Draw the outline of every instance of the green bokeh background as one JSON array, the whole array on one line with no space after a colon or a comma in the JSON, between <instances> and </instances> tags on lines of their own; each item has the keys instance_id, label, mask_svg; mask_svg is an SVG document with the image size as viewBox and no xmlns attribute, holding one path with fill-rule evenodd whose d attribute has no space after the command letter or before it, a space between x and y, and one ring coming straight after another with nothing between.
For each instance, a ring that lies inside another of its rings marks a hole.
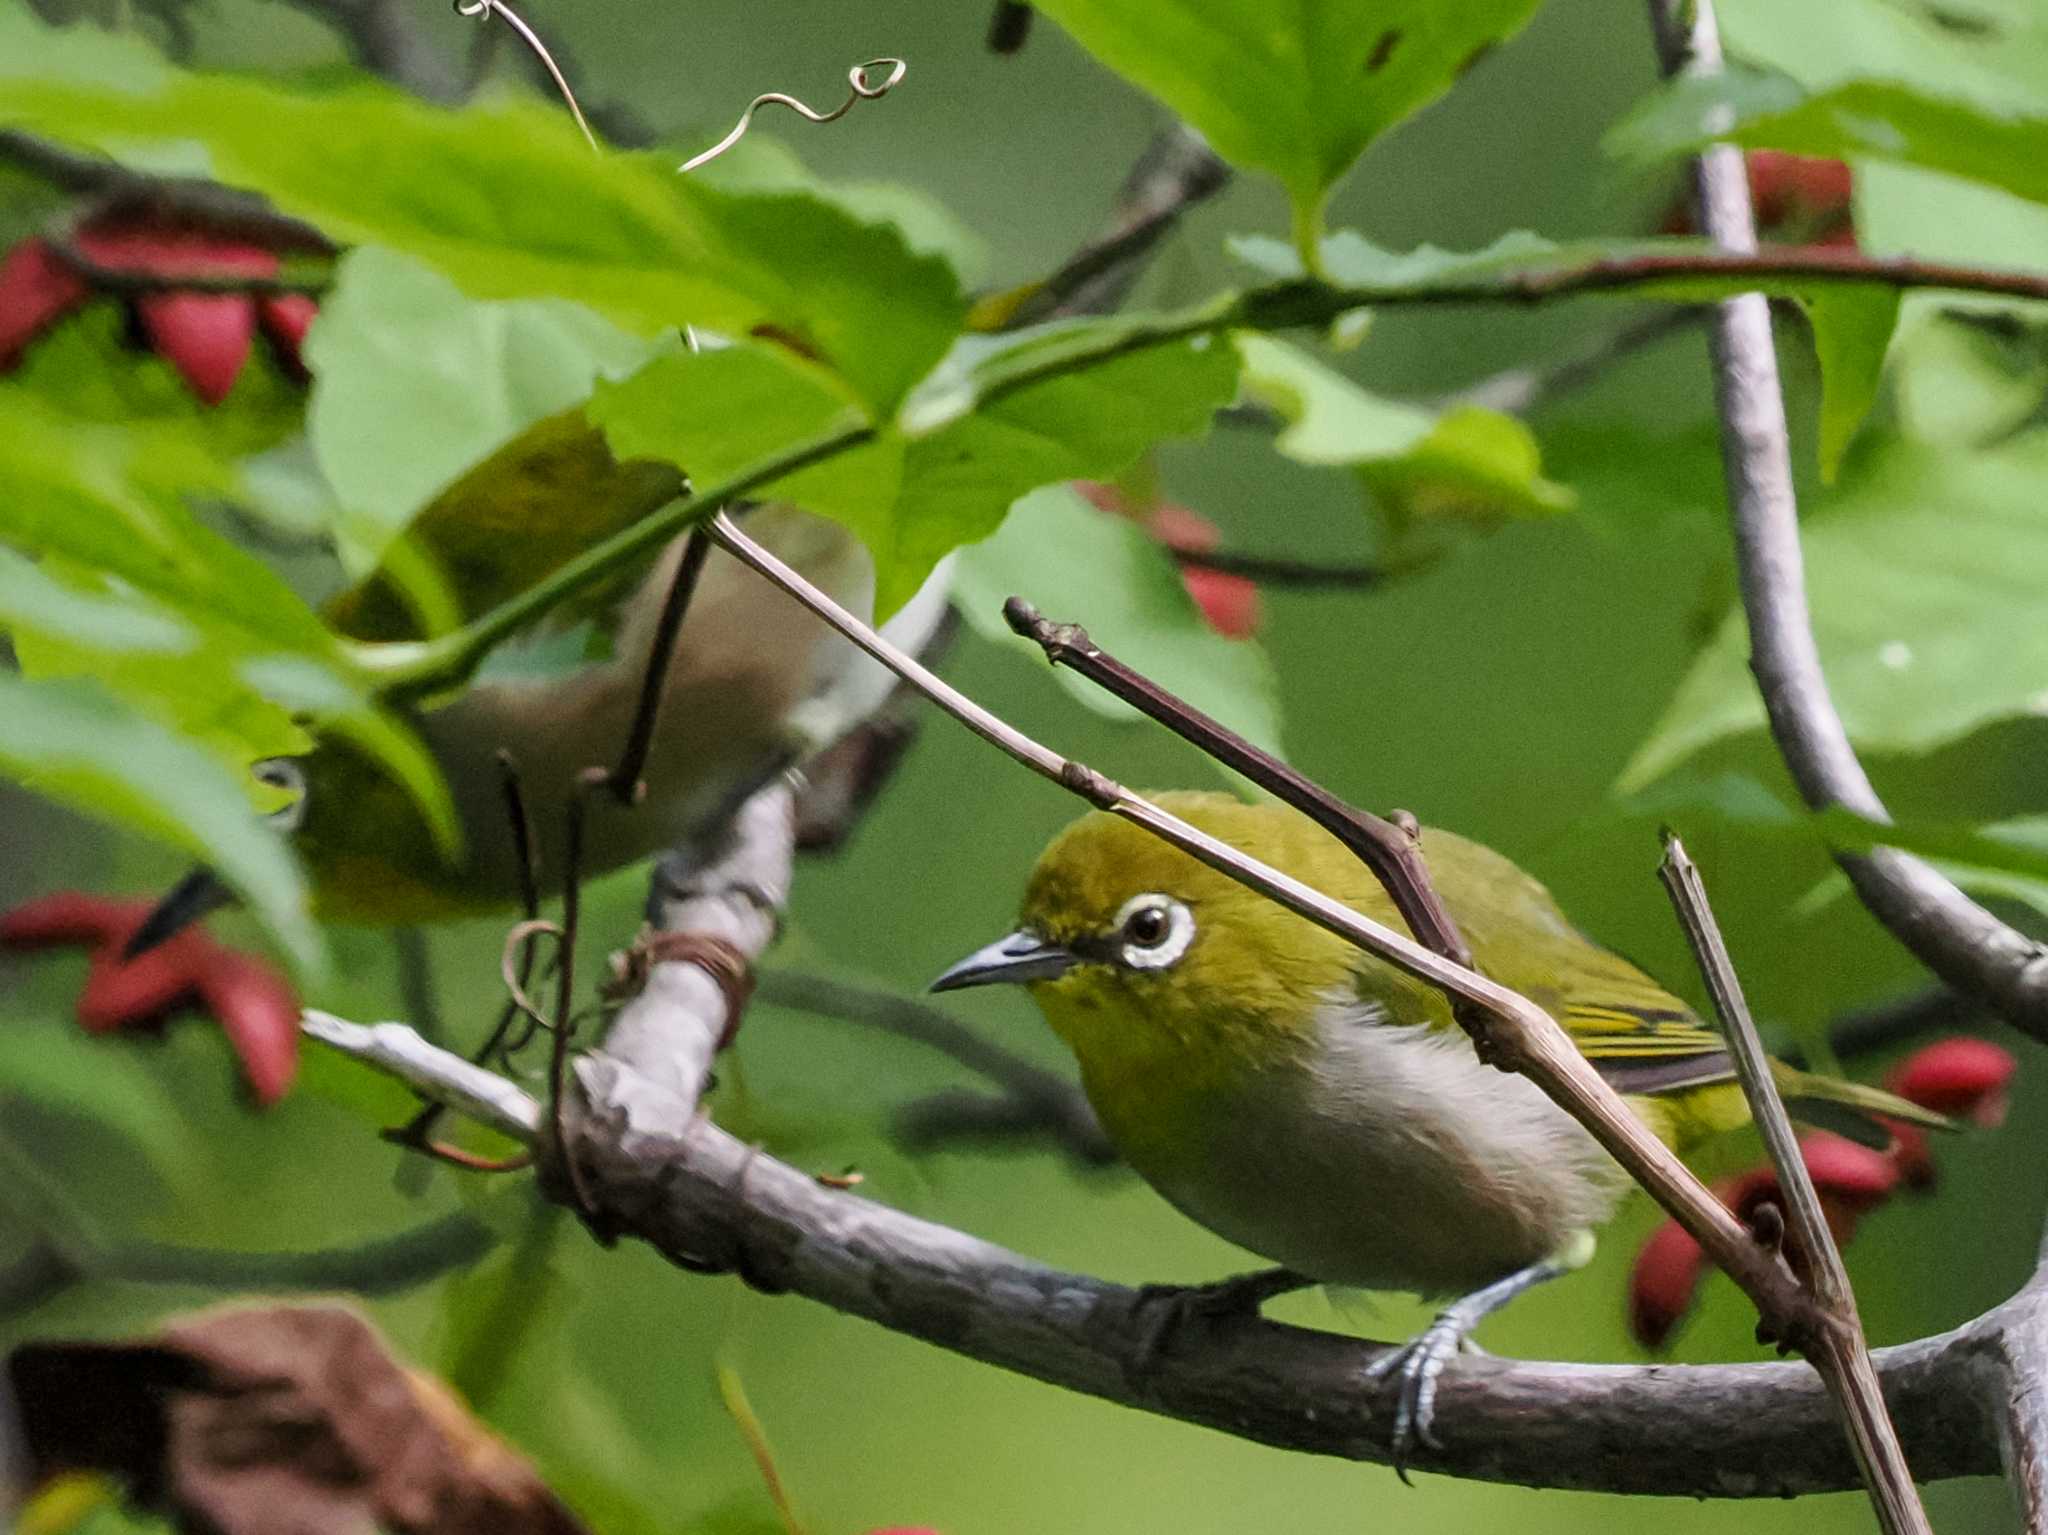
<instances>
[{"instance_id":1,"label":"green bokeh background","mask_svg":"<svg viewBox=\"0 0 2048 1535\"><path fill-rule=\"evenodd\" d=\"M922 1522L954 1535L1044 1531L1460 1531L1507 1519L1520 1531L1863 1531L1872 1521L1860 1495L1734 1506L1496 1488L1289 1455L1033 1384L792 1299L676 1272L633 1245L606 1252L560 1220L499 1380L478 1405L606 1528L743 1528L768 1513L753 1468L712 1384L714 1358L738 1369L814 1532ZM1539 421L1550 475L1583 490L1584 516L1506 531L1391 589L1356 596L1265 596L1291 759L1362 804L1399 806L1493 843L1547 880L1584 925L1690 993L1696 991L1654 871L1654 823L1613 811L1607 786L1657 717L1728 590L1704 346L1681 336ZM763 119L821 172L908 181L935 195L988 240L992 283L1019 281L1058 261L1093 229L1163 113L1042 22L1019 58L985 52L986 4L936 0L860 4L531 0L527 19L573 51L593 99L621 98L669 132L719 131L757 89L834 100L849 63L886 52L912 61L905 87L828 131ZM6 1130L89 1220L111 1232L263 1248L323 1247L393 1231L472 1196L441 1172L418 1198L393 1187L394 1156L348 1107L311 1090L260 1119L231 1106L225 1046L200 1028L151 1049L83 1042L63 1018L79 966L0 967L7 1059L31 1051L45 1071L152 1092L168 1116L153 1170L82 1117L10 1109ZM900 1156L879 1133L891 1105L957 1079L944 1061L855 1029L757 1008L719 1109L799 1165L864 1170L864 1192L1046 1260L1127 1282L1215 1278L1246 1261L1120 1173L1078 1174L1054 1154ZM1615 169L1598 137L1652 81L1651 47L1638 6L1556 0L1447 99L1373 148L1331 214L1386 244L1474 245L1521 226L1558 236L1645 228L1673 185ZM1027 861L1074 804L936 720L848 852L802 870L791 923L800 944L904 991L1005 926ZM1883 1343L1955 1325L2008 1294L2029 1269L2048 1178L2036 1156L2048 1101L2029 1069L2006 1127L1945 1148L1941 1197L1894 1205L1867 1222L1849 1256L1870 1334ZM1915 984L1915 970L1862 914L1840 901L1809 920L1787 916L1825 862L1719 828L1694 845L1756 1005L1791 1029ZM1281 461L1256 433L1223 428L1162 458L1168 490L1223 524L1232 545L1344 558L1372 548L1352 482ZM1380 388L1427 395L1560 345L1616 313L1587 307L1382 315L1352 367ZM1060 747L1138 785L1209 782L1207 767L1155 733L1082 713L1030 658L966 636L947 667L952 679ZM1496 1352L1570 1360L1636 1359L1621 1320L1625 1265L1652 1218L1639 1206L1609 1230L1594 1268L1521 1302L1482 1335ZM69 884L149 889L174 870L11 793L0 798L1 898ZM2011 726L1927 762L1877 764L1903 803L1957 817L2022 807L2042 765L2043 732ZM1221 236L1287 226L1279 190L1243 181L1194 215L1145 283L1150 295L1193 299L1228 279ZM198 13L204 58L278 68L332 57L328 34L275 0L222 0ZM93 1285L0 1327L0 1344L28 1335L125 1334L212 1295ZM431 1367L448 1364L452 1323L489 1299L497 1269L370 1306L403 1349ZM499 928L437 930L431 947L451 1025L467 1033L495 980ZM399 1008L384 939L344 934L334 1009L365 1018ZM1686 1361L1756 1357L1747 1307L1718 1279L1676 1350ZM1685 489L1646 508L1602 455L1601 431L1620 420L1670 439L1658 474ZM1281 1303L1275 1315L1391 1336L1425 1315L1407 1301L1335 1309L1314 1295ZM1938 1529L2011 1528L2004 1490L1989 1482L1931 1489ZM1052 1064L1057 1053L1024 999L975 993L958 1011ZM611 879L592 898L593 951L631 932L641 880ZM1800 432L1814 409L1803 344L1786 334ZM1778 777L1753 739L1716 750L1714 764ZM593 1490L608 1486L650 1515L644 1527L608 1520ZM420 24L465 48L466 23L424 2ZM522 1220L523 1195L493 1190L507 1220Z\"/></svg>"}]
</instances>

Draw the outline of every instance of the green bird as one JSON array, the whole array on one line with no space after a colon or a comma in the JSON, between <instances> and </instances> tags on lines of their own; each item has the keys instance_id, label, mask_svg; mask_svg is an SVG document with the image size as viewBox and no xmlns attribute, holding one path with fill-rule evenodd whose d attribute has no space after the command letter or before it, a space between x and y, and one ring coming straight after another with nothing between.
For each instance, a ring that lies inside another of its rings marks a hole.
<instances>
[{"instance_id":1,"label":"green bird","mask_svg":"<svg viewBox=\"0 0 2048 1535\"><path fill-rule=\"evenodd\" d=\"M1253 1307L1270 1295L1311 1283L1455 1298L1417 1339L1373 1367L1402 1381L1392 1441L1397 1466L1418 1436L1430 1445L1436 1377L1478 1322L1536 1284L1584 1264L1630 1181L1590 1136L1531 1081L1482 1063L1439 990L1354 947L1128 822L1099 811L1074 822L1045 849L1027 883L1017 929L946 970L932 989L1021 982L1078 1061L1086 1094L1123 1157L1161 1195L1200 1224L1284 1269L1179 1293L1184 1305ZM1575 928L1543 886L1498 853L1445 831L1423 830L1420 844L1434 882L1483 973L1545 1007L1659 1137L1681 1151L1750 1118L1720 1038L1674 995ZM1153 795L1162 809L1385 925L1400 919L1376 877L1336 839L1292 809L1195 791ZM1947 1129L1948 1121L1874 1088L1776 1064L1778 1086L1797 1116L1879 1146L1889 1142L1886 1118Z\"/></svg>"},{"instance_id":2,"label":"green bird","mask_svg":"<svg viewBox=\"0 0 2048 1535\"><path fill-rule=\"evenodd\" d=\"M550 880L561 870L570 797L579 771L616 762L638 707L659 620L685 541L679 539L572 600L487 661L483 673L453 697L407 713L449 788L461 840L454 851L440 846L412 795L347 738L323 737L306 756L258 763L257 776L296 794L279 819L309 876L317 916L371 926L427 923L507 909L519 901L523 873L505 802L499 754L517 764L540 867ZM672 848L714 824L770 777L830 744L877 709L895 684L891 674L737 562L714 550L699 580L660 683L660 705L639 804L590 816L582 849L582 870L593 876ZM420 638L416 570L429 570L463 622L516 595L598 542L688 491L682 474L663 462L616 459L578 409L540 420L450 484L422 510L385 564L326 603L322 615L338 635L369 642ZM737 509L750 534L841 603L871 612L876 572L867 551L847 528L782 503ZM127 946L137 954L232 898L212 870L198 868L164 897ZM945 615L944 568L882 629L909 650L921 648Z\"/></svg>"}]
</instances>

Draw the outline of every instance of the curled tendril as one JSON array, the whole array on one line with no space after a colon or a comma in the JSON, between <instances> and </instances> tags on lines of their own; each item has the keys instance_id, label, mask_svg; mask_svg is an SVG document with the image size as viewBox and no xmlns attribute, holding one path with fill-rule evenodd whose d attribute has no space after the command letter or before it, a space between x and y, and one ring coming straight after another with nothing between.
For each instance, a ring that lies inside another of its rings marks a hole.
<instances>
[{"instance_id":1,"label":"curled tendril","mask_svg":"<svg viewBox=\"0 0 2048 1535\"><path fill-rule=\"evenodd\" d=\"M757 96L748 104L734 128L715 145L684 162L679 168L679 173L688 173L723 155L745 136L757 110L766 105L783 105L815 125L831 123L846 115L858 101L879 99L901 82L907 73L907 62L901 58L882 57L855 66L847 72L851 92L842 104L830 112L820 113L794 97L782 92L767 92ZM498 0L470 0L471 4L490 5ZM876 71L886 71L878 81L873 77Z\"/></svg>"},{"instance_id":2,"label":"curled tendril","mask_svg":"<svg viewBox=\"0 0 2048 1535\"><path fill-rule=\"evenodd\" d=\"M455 13L465 18L489 18L493 13L501 17L545 67L572 114L587 143L593 151L599 151L599 145L564 75L539 37L503 0L454 0Z\"/></svg>"}]
</instances>

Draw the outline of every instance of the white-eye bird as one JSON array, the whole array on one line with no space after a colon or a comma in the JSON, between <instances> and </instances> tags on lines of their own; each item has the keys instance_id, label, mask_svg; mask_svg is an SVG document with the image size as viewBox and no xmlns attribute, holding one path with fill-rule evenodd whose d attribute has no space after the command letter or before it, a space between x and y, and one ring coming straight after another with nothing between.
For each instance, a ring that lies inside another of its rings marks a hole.
<instances>
[{"instance_id":1,"label":"white-eye bird","mask_svg":"<svg viewBox=\"0 0 2048 1535\"><path fill-rule=\"evenodd\" d=\"M544 878L559 877L571 787L581 769L617 762L635 714L660 613L683 550L678 538L653 559L567 603L457 695L412 717L450 789L462 836L459 854L444 854L408 791L346 738L324 737L308 756L260 764L260 775L301 792L280 816L309 875L317 915L370 925L418 923L511 907L521 896L521 869L502 787L499 752L515 762ZM702 572L666 671L641 804L593 810L583 840L583 870L593 876L671 847L706 827L774 774L827 746L880 707L894 678L753 572L714 549ZM536 424L455 481L415 518L406 537L406 560L433 568L464 620L486 611L685 489L681 475L665 463L615 461L600 434L574 409ZM867 551L846 528L786 505L767 503L739 513L750 534L843 604L862 614L872 609L875 571ZM417 638L418 621L388 565L329 601L323 615L339 634L371 642ZM137 953L228 899L223 885L201 868L163 900L129 946ZM945 612L943 571L884 626L884 634L914 652L929 638ZM597 655L583 664L520 665L520 655L550 642L595 638Z\"/></svg>"},{"instance_id":2,"label":"white-eye bird","mask_svg":"<svg viewBox=\"0 0 2048 1535\"><path fill-rule=\"evenodd\" d=\"M1527 1079L1483 1064L1441 994L1125 821L1098 811L1076 821L1047 847L1028 880L1017 930L947 969L932 989L1021 982L1078 1061L1086 1094L1120 1153L1160 1194L1201 1225L1289 1270L1184 1292L1191 1304L1248 1305L1302 1283L1457 1297L1419 1338L1373 1367L1402 1379L1392 1445L1399 1466L1416 1434L1429 1442L1437 1373L1479 1321L1533 1285L1582 1264L1629 1180L1583 1129ZM1679 1149L1749 1120L1719 1037L1650 977L1577 931L1542 886L1496 852L1446 832L1425 829L1421 844L1433 881L1485 974L1545 1006L1658 1135ZM1400 920L1376 877L1332 836L1292 809L1207 792L1153 795L1168 812L1386 925ZM1877 1089L1780 1065L1775 1074L1795 1116L1883 1145L1885 1117L1944 1128L1948 1121Z\"/></svg>"}]
</instances>

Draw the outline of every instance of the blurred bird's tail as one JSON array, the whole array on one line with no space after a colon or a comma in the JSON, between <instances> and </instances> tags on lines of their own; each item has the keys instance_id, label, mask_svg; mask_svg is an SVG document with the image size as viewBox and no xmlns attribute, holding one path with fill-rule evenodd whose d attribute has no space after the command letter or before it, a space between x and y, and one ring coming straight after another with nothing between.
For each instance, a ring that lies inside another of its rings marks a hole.
<instances>
[{"instance_id":1,"label":"blurred bird's tail","mask_svg":"<svg viewBox=\"0 0 2048 1535\"><path fill-rule=\"evenodd\" d=\"M1779 1063L1773 1063L1777 1085L1792 1117L1815 1127L1837 1133L1866 1146L1884 1150L1893 1139L1885 1120L1896 1121L1933 1130L1952 1131L1959 1127L1952 1119L1914 1104L1890 1092L1862 1083L1807 1072Z\"/></svg>"}]
</instances>

